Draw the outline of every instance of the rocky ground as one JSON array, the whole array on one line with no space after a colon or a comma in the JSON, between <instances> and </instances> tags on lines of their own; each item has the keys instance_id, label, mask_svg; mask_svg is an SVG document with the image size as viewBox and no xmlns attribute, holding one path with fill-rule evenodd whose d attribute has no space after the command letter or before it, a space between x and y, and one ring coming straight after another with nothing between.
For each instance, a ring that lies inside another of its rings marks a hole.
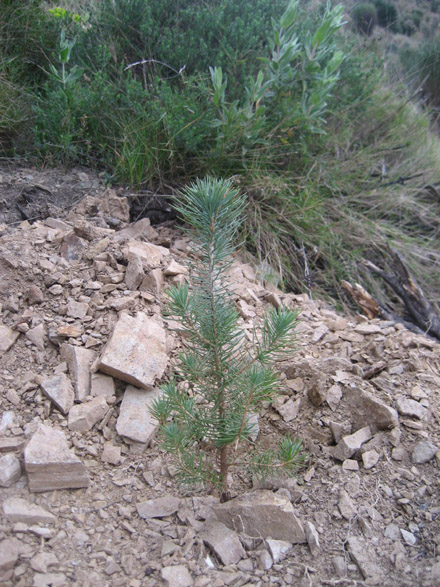
<instances>
[{"instance_id":1,"label":"rocky ground","mask_svg":"<svg viewBox=\"0 0 440 587\"><path fill-rule=\"evenodd\" d=\"M439 422L440 345L390 322L338 315L330 306L302 295L283 294L263 281L253 266L237 260L230 274L244 329L251 329L270 305L284 304L301 310L297 353L281 365L286 392L259 414L259 441L265 444L285 433L300 437L310 458L296 479L278 479L268 485L251 487L247 478L236 475L232 481L233 501L220 505L214 495L184 493L176 482L174 465L155 440L155 423L147 411L160 383L169 373L181 341L178 324L161 318L166 285L185 279L188 242L176 228L150 225L148 218L130 224L128 200L103 186L99 179L83 171L70 173L69 180L55 172L4 169L1 174L0 277L0 584L22 586L144 586L343 585L432 586L440 584ZM28 221L14 204L32 184L42 199L32 213L23 209Z\"/></svg>"}]
</instances>

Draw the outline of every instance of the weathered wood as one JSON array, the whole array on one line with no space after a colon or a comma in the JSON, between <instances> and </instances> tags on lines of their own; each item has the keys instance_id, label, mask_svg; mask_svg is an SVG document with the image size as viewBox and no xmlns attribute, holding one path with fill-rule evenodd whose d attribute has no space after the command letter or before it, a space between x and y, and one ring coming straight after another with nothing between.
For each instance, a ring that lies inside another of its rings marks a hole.
<instances>
[{"instance_id":1,"label":"weathered wood","mask_svg":"<svg viewBox=\"0 0 440 587\"><path fill-rule=\"evenodd\" d=\"M365 261L364 266L383 279L403 301L408 312L411 317L411 321L420 328L422 332L440 340L440 319L433 306L429 301L420 287L411 275L402 258L396 251L389 248L393 263L393 272L383 270L370 261Z\"/></svg>"}]
</instances>

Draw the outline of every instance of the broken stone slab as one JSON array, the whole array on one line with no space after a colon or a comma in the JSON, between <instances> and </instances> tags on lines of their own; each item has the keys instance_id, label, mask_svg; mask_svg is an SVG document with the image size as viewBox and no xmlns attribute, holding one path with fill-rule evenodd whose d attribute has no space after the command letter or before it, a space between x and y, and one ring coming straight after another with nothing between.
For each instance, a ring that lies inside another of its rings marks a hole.
<instances>
[{"instance_id":1,"label":"broken stone slab","mask_svg":"<svg viewBox=\"0 0 440 587\"><path fill-rule=\"evenodd\" d=\"M175 276L185 274L188 272L188 268L178 263L173 259L167 266L164 270L164 272L163 272L165 276Z\"/></svg>"},{"instance_id":2,"label":"broken stone slab","mask_svg":"<svg viewBox=\"0 0 440 587\"><path fill-rule=\"evenodd\" d=\"M297 417L301 404L301 397L296 400L290 399L286 402L280 406L275 408L282 417L285 422L289 422L293 420Z\"/></svg>"},{"instance_id":3,"label":"broken stone slab","mask_svg":"<svg viewBox=\"0 0 440 587\"><path fill-rule=\"evenodd\" d=\"M284 540L294 544L307 542L302 525L295 513L293 506L286 496L276 494L266 490L261 490L242 495L222 504L217 504L212 508L218 520L222 522L237 533L245 533L250 536L265 538L269 537L279 540Z\"/></svg>"},{"instance_id":4,"label":"broken stone slab","mask_svg":"<svg viewBox=\"0 0 440 587\"><path fill-rule=\"evenodd\" d=\"M372 450L367 451L362 454L362 458L364 466L365 469L368 470L372 468L376 465L378 461L380 456L376 451L377 450L372 449Z\"/></svg>"},{"instance_id":5,"label":"broken stone slab","mask_svg":"<svg viewBox=\"0 0 440 587\"><path fill-rule=\"evenodd\" d=\"M368 426L362 428L353 434L343 437L335 447L330 451L334 458L341 461L348 459L360 449L363 444L372 438L371 428Z\"/></svg>"},{"instance_id":6,"label":"broken stone slab","mask_svg":"<svg viewBox=\"0 0 440 587\"><path fill-rule=\"evenodd\" d=\"M74 300L70 300L67 305L66 314L70 317L74 318L83 319L87 314L89 307L88 303L84 302L78 302Z\"/></svg>"},{"instance_id":7,"label":"broken stone slab","mask_svg":"<svg viewBox=\"0 0 440 587\"><path fill-rule=\"evenodd\" d=\"M0 542L0 582L3 584L10 580L13 575L13 570L18 559L19 553L19 541L14 538L6 538Z\"/></svg>"},{"instance_id":8,"label":"broken stone slab","mask_svg":"<svg viewBox=\"0 0 440 587\"><path fill-rule=\"evenodd\" d=\"M56 407L60 410L62 414L66 415L74 404L74 392L69 378L63 373L59 373L41 381L40 385L44 393Z\"/></svg>"},{"instance_id":9,"label":"broken stone slab","mask_svg":"<svg viewBox=\"0 0 440 587\"><path fill-rule=\"evenodd\" d=\"M31 568L35 571L41 573L46 573L49 567L59 565L59 561L55 554L51 552L44 552L44 551L36 554L30 561Z\"/></svg>"},{"instance_id":10,"label":"broken stone slab","mask_svg":"<svg viewBox=\"0 0 440 587\"><path fill-rule=\"evenodd\" d=\"M145 275L139 287L140 291L144 292L148 292L154 295L159 297L162 291L163 287L163 275L161 269L153 269Z\"/></svg>"},{"instance_id":11,"label":"broken stone slab","mask_svg":"<svg viewBox=\"0 0 440 587\"><path fill-rule=\"evenodd\" d=\"M130 224L125 228L116 233L113 240L117 242L124 242L130 240L134 240L140 238L144 238L150 241L155 239L158 235L157 231L151 226L149 218L143 218L138 221Z\"/></svg>"},{"instance_id":12,"label":"broken stone slab","mask_svg":"<svg viewBox=\"0 0 440 587\"><path fill-rule=\"evenodd\" d=\"M45 347L44 341L45 333L45 329L43 323L40 324L33 328L27 331L25 335L27 339L31 341L36 347L39 351L44 351Z\"/></svg>"},{"instance_id":13,"label":"broken stone slab","mask_svg":"<svg viewBox=\"0 0 440 587\"><path fill-rule=\"evenodd\" d=\"M181 501L179 498L171 495L166 495L157 499L153 499L137 503L136 506L139 516L145 519L156 518L160 518L174 514L179 508Z\"/></svg>"},{"instance_id":14,"label":"broken stone slab","mask_svg":"<svg viewBox=\"0 0 440 587\"><path fill-rule=\"evenodd\" d=\"M90 400L90 401L75 405L70 409L68 417L68 429L74 431L84 433L92 429L95 424L103 419L108 410L108 405L105 396L99 395Z\"/></svg>"},{"instance_id":15,"label":"broken stone slab","mask_svg":"<svg viewBox=\"0 0 440 587\"><path fill-rule=\"evenodd\" d=\"M170 254L170 251L164 247L145 242L131 240L126 245L124 250L125 256L128 261L135 256L141 260L143 267L147 270L158 268L161 264L164 258Z\"/></svg>"},{"instance_id":16,"label":"broken stone slab","mask_svg":"<svg viewBox=\"0 0 440 587\"><path fill-rule=\"evenodd\" d=\"M89 483L89 478L85 468L81 461L69 448L63 432L41 424L25 448L24 455L25 469L28 475L30 491L39 492L57 489L78 488L87 487Z\"/></svg>"},{"instance_id":17,"label":"broken stone slab","mask_svg":"<svg viewBox=\"0 0 440 587\"><path fill-rule=\"evenodd\" d=\"M25 443L25 439L21 435L16 437L0 437L0 452L8 452L22 449Z\"/></svg>"},{"instance_id":18,"label":"broken stone slab","mask_svg":"<svg viewBox=\"0 0 440 587\"><path fill-rule=\"evenodd\" d=\"M376 398L365 390L360 389L355 386L348 385L344 389L343 400L344 406L351 412L351 418L354 428L359 429L368 425L373 433L379 430L385 430L395 428L398 424L398 414L394 409Z\"/></svg>"},{"instance_id":19,"label":"broken stone slab","mask_svg":"<svg viewBox=\"0 0 440 587\"><path fill-rule=\"evenodd\" d=\"M177 565L173 566L166 566L161 569L161 574L162 578L166 583L167 587L192 587L194 583L193 579L188 569L185 565Z\"/></svg>"},{"instance_id":20,"label":"broken stone slab","mask_svg":"<svg viewBox=\"0 0 440 587\"><path fill-rule=\"evenodd\" d=\"M424 420L427 416L429 412L426 408L422 406L419 402L412 399L404 398L399 398L396 402L397 411L403 416L414 417L420 420Z\"/></svg>"},{"instance_id":21,"label":"broken stone slab","mask_svg":"<svg viewBox=\"0 0 440 587\"><path fill-rule=\"evenodd\" d=\"M327 379L324 373L318 373L313 376L311 380L307 391L308 397L311 402L315 407L319 407L326 399L327 393Z\"/></svg>"},{"instance_id":22,"label":"broken stone slab","mask_svg":"<svg viewBox=\"0 0 440 587\"><path fill-rule=\"evenodd\" d=\"M15 497L11 497L4 501L2 507L5 518L11 522L22 522L28 524L53 524L56 520L55 516L41 507L35 504L29 503L24 499Z\"/></svg>"},{"instance_id":23,"label":"broken stone slab","mask_svg":"<svg viewBox=\"0 0 440 587\"><path fill-rule=\"evenodd\" d=\"M287 541L281 540L276 540L271 538L267 538L266 542L269 548L270 553L274 563L280 562L293 547L293 544Z\"/></svg>"},{"instance_id":24,"label":"broken stone slab","mask_svg":"<svg viewBox=\"0 0 440 587\"><path fill-rule=\"evenodd\" d=\"M113 378L107 375L99 373L92 373L91 378L91 389L90 391L92 396L96 396L103 395L108 399L112 398L115 394L115 383Z\"/></svg>"},{"instance_id":25,"label":"broken stone slab","mask_svg":"<svg viewBox=\"0 0 440 587\"><path fill-rule=\"evenodd\" d=\"M349 536L347 539L347 549L351 557L357 566L364 579L381 578L383 574L376 556L367 543L363 540L354 536Z\"/></svg>"},{"instance_id":26,"label":"broken stone slab","mask_svg":"<svg viewBox=\"0 0 440 587\"><path fill-rule=\"evenodd\" d=\"M414 464L423 464L428 462L433 459L439 449L432 442L425 440L417 442L412 453L411 457Z\"/></svg>"},{"instance_id":27,"label":"broken stone slab","mask_svg":"<svg viewBox=\"0 0 440 587\"><path fill-rule=\"evenodd\" d=\"M62 573L35 573L34 575L32 587L64 587L68 584L66 575Z\"/></svg>"},{"instance_id":28,"label":"broken stone slab","mask_svg":"<svg viewBox=\"0 0 440 587\"><path fill-rule=\"evenodd\" d=\"M20 462L13 454L9 454L0 458L0 487L9 487L15 483L20 479L21 475L21 469Z\"/></svg>"},{"instance_id":29,"label":"broken stone slab","mask_svg":"<svg viewBox=\"0 0 440 587\"><path fill-rule=\"evenodd\" d=\"M168 357L166 353L166 334L164 328L145 314L140 312L133 318L127 314L121 314L108 343L105 347L97 368L107 374L127 382L137 387L151 390L154 386L156 378L160 378L163 374L168 362Z\"/></svg>"},{"instance_id":30,"label":"broken stone slab","mask_svg":"<svg viewBox=\"0 0 440 587\"><path fill-rule=\"evenodd\" d=\"M245 555L244 549L237 534L221 522L214 520L209 520L204 525L199 537L204 542L212 549L224 565L237 564Z\"/></svg>"},{"instance_id":31,"label":"broken stone slab","mask_svg":"<svg viewBox=\"0 0 440 587\"><path fill-rule=\"evenodd\" d=\"M313 556L318 556L320 552L320 548L319 535L314 524L308 520L304 526L305 533L307 540L308 545Z\"/></svg>"},{"instance_id":32,"label":"broken stone slab","mask_svg":"<svg viewBox=\"0 0 440 587\"><path fill-rule=\"evenodd\" d=\"M70 374L74 383L75 393L76 400L82 402L90 393L90 369L92 364L95 359L95 354L92 350L77 346L64 343L60 348L61 356L68 366Z\"/></svg>"},{"instance_id":33,"label":"broken stone slab","mask_svg":"<svg viewBox=\"0 0 440 587\"><path fill-rule=\"evenodd\" d=\"M131 256L128 262L126 271L125 276L125 282L128 288L133 291L137 290L141 283L145 275L141 259L137 256Z\"/></svg>"},{"instance_id":34,"label":"broken stone slab","mask_svg":"<svg viewBox=\"0 0 440 587\"><path fill-rule=\"evenodd\" d=\"M353 518L357 513L357 511L353 503L353 502L348 494L345 490L341 490L339 496L338 507L343 518L349 520Z\"/></svg>"},{"instance_id":35,"label":"broken stone slab","mask_svg":"<svg viewBox=\"0 0 440 587\"><path fill-rule=\"evenodd\" d=\"M4 353L9 350L16 341L20 334L20 332L13 330L7 326L0 324L0 357Z\"/></svg>"},{"instance_id":36,"label":"broken stone slab","mask_svg":"<svg viewBox=\"0 0 440 587\"><path fill-rule=\"evenodd\" d=\"M116 425L116 431L121 436L127 438L136 442L148 444L154 436L158 427L158 423L153 417L150 412L153 402L160 396L160 391L157 389L150 391L141 390L132 386L128 386L125 391L124 397L120 407L119 416Z\"/></svg>"}]
</instances>

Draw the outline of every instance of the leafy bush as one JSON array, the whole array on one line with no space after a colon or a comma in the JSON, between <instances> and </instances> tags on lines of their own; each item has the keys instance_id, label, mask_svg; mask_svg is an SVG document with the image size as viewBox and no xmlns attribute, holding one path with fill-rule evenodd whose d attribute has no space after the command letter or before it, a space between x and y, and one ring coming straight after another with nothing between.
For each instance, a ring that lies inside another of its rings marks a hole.
<instances>
[{"instance_id":1,"label":"leafy bush","mask_svg":"<svg viewBox=\"0 0 440 587\"><path fill-rule=\"evenodd\" d=\"M361 2L363 3L355 4L352 10L352 18L355 25L357 31L368 36L372 34L377 18L375 5L367 2Z\"/></svg>"},{"instance_id":2,"label":"leafy bush","mask_svg":"<svg viewBox=\"0 0 440 587\"><path fill-rule=\"evenodd\" d=\"M169 313L179 320L187 336L187 350L181 354L176 378L162 388L162 397L155 402L153 413L160 425L164 448L174 455L181 481L193 487L202 484L217 489L223 501L228 499L229 470L248 468L253 474L264 478L276 474L281 470L293 474L305 458L300 452L301 442L284 438L276 450L258 452L254 449L252 416L261 409L262 403L270 400L281 390L281 380L271 366L275 360L285 357L292 352L297 313L285 308L269 311L260 330L256 329L253 335L253 344L247 344L245 333L239 326L239 316L234 304L232 291L228 287L226 274L232 263L233 242L241 223L245 201L229 181L207 178L190 185L184 192L177 210L192 228L191 236L194 240L193 250L195 259L190 272L190 287L186 284L174 287L169 291Z\"/></svg>"},{"instance_id":3,"label":"leafy bush","mask_svg":"<svg viewBox=\"0 0 440 587\"><path fill-rule=\"evenodd\" d=\"M399 32L399 27L398 20L399 20L397 8L395 4L391 1L385 0L373 0L374 5L376 9L377 20L377 24L383 28L387 28L394 32Z\"/></svg>"}]
</instances>

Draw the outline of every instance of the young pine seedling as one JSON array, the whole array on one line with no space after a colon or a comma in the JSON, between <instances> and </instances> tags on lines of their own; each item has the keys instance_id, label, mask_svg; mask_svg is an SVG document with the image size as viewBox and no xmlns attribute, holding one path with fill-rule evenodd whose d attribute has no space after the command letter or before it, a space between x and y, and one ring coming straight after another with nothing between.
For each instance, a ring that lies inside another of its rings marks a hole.
<instances>
[{"instance_id":1,"label":"young pine seedling","mask_svg":"<svg viewBox=\"0 0 440 587\"><path fill-rule=\"evenodd\" d=\"M191 185L181 194L182 200L175 208L189 226L193 242L193 260L190 269L190 283L172 287L168 292L169 299L168 314L179 321L184 332L186 350L180 354L178 367L173 379L162 387L161 397L153 404L152 413L158 421L164 449L175 455L180 481L193 487L202 485L217 489L223 502L229 498L228 473L232 468L246 468L253 476L268 477L283 470L292 475L304 461L300 441L284 438L275 450L258 452L252 439L256 428L252 421L264 402L270 401L280 390L280 377L272 368L273 362L286 356L294 348L297 313L285 308L269 310L260 329L254 329L252 342L248 343L244 332L239 326L239 318L226 275L233 260L234 240L240 227L246 199L234 189L230 181L207 178Z\"/></svg>"}]
</instances>

